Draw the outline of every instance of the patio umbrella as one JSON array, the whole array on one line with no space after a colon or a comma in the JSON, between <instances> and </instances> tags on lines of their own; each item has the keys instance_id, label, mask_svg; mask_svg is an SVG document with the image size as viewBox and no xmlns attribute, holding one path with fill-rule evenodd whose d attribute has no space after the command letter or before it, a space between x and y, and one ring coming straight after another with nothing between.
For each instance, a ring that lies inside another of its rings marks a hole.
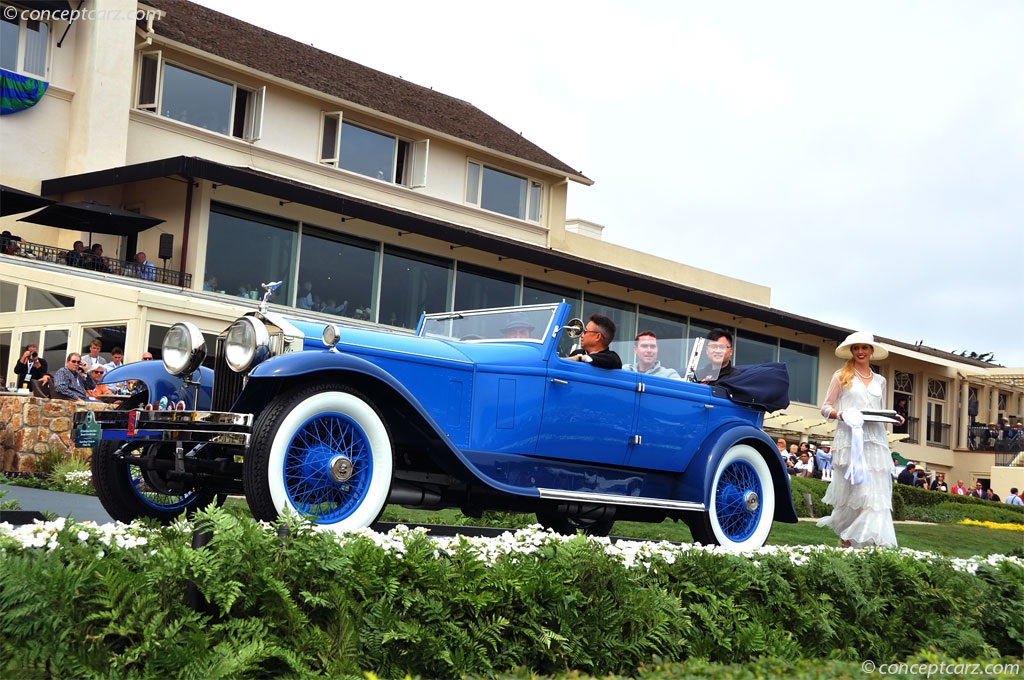
<instances>
[{"instance_id":1,"label":"patio umbrella","mask_svg":"<svg viewBox=\"0 0 1024 680\"><path fill-rule=\"evenodd\" d=\"M34 194L4 185L0 185L0 217L22 213L41 208L53 204L53 200Z\"/></svg>"},{"instance_id":2,"label":"patio umbrella","mask_svg":"<svg viewBox=\"0 0 1024 680\"><path fill-rule=\"evenodd\" d=\"M131 236L165 221L164 220L90 201L55 203L18 220L33 223L86 232L94 233L122 236Z\"/></svg>"}]
</instances>

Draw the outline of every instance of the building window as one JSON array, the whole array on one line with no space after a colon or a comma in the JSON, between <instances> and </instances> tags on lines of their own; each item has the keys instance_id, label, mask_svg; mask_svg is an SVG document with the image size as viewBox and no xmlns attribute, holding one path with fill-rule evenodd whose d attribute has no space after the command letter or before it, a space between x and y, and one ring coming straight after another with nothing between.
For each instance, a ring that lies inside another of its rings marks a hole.
<instances>
[{"instance_id":1,"label":"building window","mask_svg":"<svg viewBox=\"0 0 1024 680\"><path fill-rule=\"evenodd\" d=\"M82 354L88 354L91 342L96 339L101 340L101 352L104 362L109 362L111 358L111 351L116 347L124 348L126 344L127 332L127 326L109 326L105 327L86 327L82 329Z\"/></svg>"},{"instance_id":2,"label":"building window","mask_svg":"<svg viewBox=\"0 0 1024 680\"><path fill-rule=\"evenodd\" d=\"M234 83L218 79L163 61L160 51L142 53L140 57L137 108L159 113L159 115L221 134L251 141L260 139L265 88L253 89Z\"/></svg>"},{"instance_id":3,"label":"building window","mask_svg":"<svg viewBox=\"0 0 1024 680\"><path fill-rule=\"evenodd\" d=\"M541 218L542 186L540 182L495 169L469 160L467 168L466 202L490 211L533 222L539 222Z\"/></svg>"},{"instance_id":4,"label":"building window","mask_svg":"<svg viewBox=\"0 0 1024 680\"><path fill-rule=\"evenodd\" d=\"M75 298L58 294L42 289L27 287L26 292L25 307L26 311L32 311L75 307Z\"/></svg>"},{"instance_id":5,"label":"building window","mask_svg":"<svg viewBox=\"0 0 1024 680\"><path fill-rule=\"evenodd\" d=\"M415 328L422 313L438 312L450 310L452 271L452 261L428 255L385 246L380 287L379 319L371 317L369 320L404 328Z\"/></svg>"},{"instance_id":6,"label":"building window","mask_svg":"<svg viewBox=\"0 0 1024 680\"><path fill-rule=\"evenodd\" d=\"M933 379L928 379L928 397L932 399L942 400L945 401L946 397L946 382L944 381Z\"/></svg>"},{"instance_id":7,"label":"building window","mask_svg":"<svg viewBox=\"0 0 1024 680\"><path fill-rule=\"evenodd\" d=\"M518 304L520 298L519 279L517 275L504 273L459 262L455 282L454 310L483 309L514 306Z\"/></svg>"},{"instance_id":8,"label":"building window","mask_svg":"<svg viewBox=\"0 0 1024 680\"><path fill-rule=\"evenodd\" d=\"M380 247L377 243L304 226L300 242L300 260L296 304L301 308L352 318L369 319L372 311L376 306L375 292L380 258ZM307 306L307 300L312 301L312 307Z\"/></svg>"},{"instance_id":9,"label":"building window","mask_svg":"<svg viewBox=\"0 0 1024 680\"><path fill-rule=\"evenodd\" d=\"M627 303L612 299L586 293L583 304L583 321L586 322L592 314L598 314L606 316L615 323L616 329L614 341L610 343L610 348L622 357L631 355L634 336L636 332L637 316L637 309L635 304Z\"/></svg>"},{"instance_id":10,"label":"building window","mask_svg":"<svg viewBox=\"0 0 1024 680\"><path fill-rule=\"evenodd\" d=\"M779 342L779 360L786 365L790 380L789 396L792 401L813 404L817 404L816 390L818 379L818 347L782 339Z\"/></svg>"},{"instance_id":11,"label":"building window","mask_svg":"<svg viewBox=\"0 0 1024 680\"><path fill-rule=\"evenodd\" d=\"M581 318L581 291L525 278L523 284L522 305L528 305L567 302L571 304L570 318Z\"/></svg>"},{"instance_id":12,"label":"building window","mask_svg":"<svg viewBox=\"0 0 1024 680\"><path fill-rule=\"evenodd\" d=\"M894 376L894 391L909 394L913 394L913 375L909 373L896 370Z\"/></svg>"},{"instance_id":13,"label":"building window","mask_svg":"<svg viewBox=\"0 0 1024 680\"><path fill-rule=\"evenodd\" d=\"M638 333L651 330L657 338L658 354L658 359L663 366L677 370L682 375L685 371L688 356L687 325L685 317L679 317L648 308L641 308L638 319L637 329L633 337ZM627 354L622 356L623 363L635 363L635 358L632 354L632 345Z\"/></svg>"},{"instance_id":14,"label":"building window","mask_svg":"<svg viewBox=\"0 0 1024 680\"><path fill-rule=\"evenodd\" d=\"M4 5L0 25L0 67L7 70L45 78L47 74L47 61L50 38L50 27L46 22L21 18L22 11L12 6Z\"/></svg>"},{"instance_id":15,"label":"building window","mask_svg":"<svg viewBox=\"0 0 1024 680\"><path fill-rule=\"evenodd\" d=\"M270 300L276 304L291 304L297 234L297 223L220 204L212 203L210 212L205 267L205 289L252 299L262 299L261 283L281 281L282 285Z\"/></svg>"},{"instance_id":16,"label":"building window","mask_svg":"<svg viewBox=\"0 0 1024 680\"><path fill-rule=\"evenodd\" d=\"M429 147L429 139L414 142L345 121L341 112L324 112L322 117L319 162L383 181L413 188L426 185L426 164Z\"/></svg>"},{"instance_id":17,"label":"building window","mask_svg":"<svg viewBox=\"0 0 1024 680\"><path fill-rule=\"evenodd\" d=\"M17 304L18 286L7 282L0 281L0 313L16 312L17 308Z\"/></svg>"}]
</instances>

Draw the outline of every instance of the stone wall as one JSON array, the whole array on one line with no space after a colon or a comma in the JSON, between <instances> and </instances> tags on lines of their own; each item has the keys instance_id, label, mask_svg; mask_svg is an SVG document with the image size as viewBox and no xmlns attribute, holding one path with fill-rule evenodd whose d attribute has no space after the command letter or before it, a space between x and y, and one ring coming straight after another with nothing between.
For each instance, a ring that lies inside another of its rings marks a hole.
<instances>
[{"instance_id":1,"label":"stone wall","mask_svg":"<svg viewBox=\"0 0 1024 680\"><path fill-rule=\"evenodd\" d=\"M74 448L74 413L79 409L103 410L107 408L106 404L83 404L69 401L34 397L0 396L0 421L3 425L3 430L0 434L0 472L32 473L36 471L36 455L47 453L57 442L50 439L56 436L64 448L69 448L76 459L87 460L91 455L91 448Z\"/></svg>"}]
</instances>

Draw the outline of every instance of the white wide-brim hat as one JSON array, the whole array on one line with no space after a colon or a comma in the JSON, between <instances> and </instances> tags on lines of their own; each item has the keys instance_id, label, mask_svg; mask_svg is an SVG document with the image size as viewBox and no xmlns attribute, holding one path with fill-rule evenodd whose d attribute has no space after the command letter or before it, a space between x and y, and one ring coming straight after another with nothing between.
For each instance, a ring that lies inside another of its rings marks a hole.
<instances>
[{"instance_id":1,"label":"white wide-brim hat","mask_svg":"<svg viewBox=\"0 0 1024 680\"><path fill-rule=\"evenodd\" d=\"M836 357L843 359L849 359L853 357L850 349L853 345L864 344L870 344L873 348L873 352L871 358L874 360L885 360L888 356L888 351L876 342L872 334L863 331L859 331L851 334L836 348L835 353Z\"/></svg>"}]
</instances>

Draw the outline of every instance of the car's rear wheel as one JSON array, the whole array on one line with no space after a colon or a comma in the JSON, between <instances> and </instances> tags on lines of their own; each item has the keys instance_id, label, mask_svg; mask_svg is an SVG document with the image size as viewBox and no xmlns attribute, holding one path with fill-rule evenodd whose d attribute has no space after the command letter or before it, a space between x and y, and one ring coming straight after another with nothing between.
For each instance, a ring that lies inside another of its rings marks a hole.
<instances>
[{"instance_id":1,"label":"car's rear wheel","mask_svg":"<svg viewBox=\"0 0 1024 680\"><path fill-rule=\"evenodd\" d=\"M113 519L128 523L140 518L153 518L167 524L183 513L189 514L214 502L217 497L215 491L193 488L185 482L169 479L163 470L143 468L114 458L114 454L123 441L102 441L95 449L91 458L91 468L94 487L102 506ZM154 444L142 440L128 444L125 452L136 452L173 462L176 444L169 442Z\"/></svg>"},{"instance_id":2,"label":"car's rear wheel","mask_svg":"<svg viewBox=\"0 0 1024 680\"><path fill-rule=\"evenodd\" d=\"M605 536L609 535L614 524L614 519L591 519L584 517L575 517L552 511L537 511L536 516L539 523L546 528L563 535L575 535L578 531L587 535L600 536Z\"/></svg>"},{"instance_id":3,"label":"car's rear wheel","mask_svg":"<svg viewBox=\"0 0 1024 680\"><path fill-rule=\"evenodd\" d=\"M392 480L393 462L391 439L382 417L367 399L344 385L321 383L300 388L286 395L266 409L257 419L250 449L244 462L244 481L248 506L258 519L272 521L289 508L326 528L339 531L367 527L379 517L387 500Z\"/></svg>"},{"instance_id":4,"label":"car's rear wheel","mask_svg":"<svg viewBox=\"0 0 1024 680\"><path fill-rule=\"evenodd\" d=\"M695 541L705 544L713 544L739 551L761 547L767 539L774 516L775 498L770 469L762 456L752 446L741 444L731 447L721 459L716 469L709 494L710 502L708 512L687 519Z\"/></svg>"}]
</instances>

